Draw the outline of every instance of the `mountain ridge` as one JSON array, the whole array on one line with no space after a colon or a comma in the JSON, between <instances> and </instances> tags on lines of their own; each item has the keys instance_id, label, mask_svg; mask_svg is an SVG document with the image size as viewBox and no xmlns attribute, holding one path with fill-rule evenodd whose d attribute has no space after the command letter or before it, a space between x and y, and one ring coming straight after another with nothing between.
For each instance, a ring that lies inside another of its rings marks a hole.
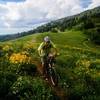
<instances>
[{"instance_id":1,"label":"mountain ridge","mask_svg":"<svg viewBox=\"0 0 100 100\"><path fill-rule=\"evenodd\" d=\"M6 35L0 36L0 41L5 41L14 39L28 35L34 34L37 33L41 33L51 31L57 32L58 30L63 31L67 30L65 29L70 29L74 28L80 30L82 30L84 26L83 24L85 23L85 20L89 20L90 21L91 19L96 20L94 19L98 19L96 23L95 21L93 22L94 24L99 22L100 23L99 19L100 15L100 6L97 7L89 10L87 10L85 11L75 15L62 18L55 20L43 25L39 26L36 28L32 30L25 32L23 32L11 35ZM100 24L97 24L99 25L94 27L100 27Z\"/></svg>"}]
</instances>

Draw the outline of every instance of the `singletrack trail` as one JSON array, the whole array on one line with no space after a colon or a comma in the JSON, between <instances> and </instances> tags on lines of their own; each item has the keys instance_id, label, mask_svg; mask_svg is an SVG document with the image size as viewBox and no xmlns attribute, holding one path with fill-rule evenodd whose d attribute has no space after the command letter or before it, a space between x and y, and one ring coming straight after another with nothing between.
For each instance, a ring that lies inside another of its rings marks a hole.
<instances>
[{"instance_id":1,"label":"singletrack trail","mask_svg":"<svg viewBox=\"0 0 100 100\"><path fill-rule=\"evenodd\" d=\"M68 100L68 99L67 95L63 89L62 87L61 89L61 85L60 87L58 83L58 86L52 86L50 82L50 80L46 80L44 79L46 83L50 86L54 93L57 97L57 100ZM43 78L42 75L43 77L42 72L42 66L40 62L38 61L34 61L33 63L37 66L37 70L41 77L42 78Z\"/></svg>"},{"instance_id":2,"label":"singletrack trail","mask_svg":"<svg viewBox=\"0 0 100 100\"><path fill-rule=\"evenodd\" d=\"M52 87L52 89L59 98L57 99L60 100L68 100L67 93L66 95L65 91L59 86L55 87Z\"/></svg>"}]
</instances>

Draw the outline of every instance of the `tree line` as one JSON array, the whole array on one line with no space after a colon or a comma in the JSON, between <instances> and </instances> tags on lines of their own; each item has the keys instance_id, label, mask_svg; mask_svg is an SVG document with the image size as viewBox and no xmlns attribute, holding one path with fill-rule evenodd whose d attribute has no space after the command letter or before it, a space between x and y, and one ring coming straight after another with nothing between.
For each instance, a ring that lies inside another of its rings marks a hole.
<instances>
[{"instance_id":1,"label":"tree line","mask_svg":"<svg viewBox=\"0 0 100 100\"><path fill-rule=\"evenodd\" d=\"M91 41L92 41L97 44L100 44L100 6L93 9L89 10L88 10L79 14L72 16L70 16L56 20L50 22L46 24L40 26L32 30L25 32L18 33L13 35L7 35L0 38L1 41L9 40L10 39L14 39L20 37L21 37L32 34L37 33L50 32L48 31L53 32L57 32L61 31L64 32L65 30L76 29L74 30L79 30L83 31L83 33L87 34Z\"/></svg>"}]
</instances>

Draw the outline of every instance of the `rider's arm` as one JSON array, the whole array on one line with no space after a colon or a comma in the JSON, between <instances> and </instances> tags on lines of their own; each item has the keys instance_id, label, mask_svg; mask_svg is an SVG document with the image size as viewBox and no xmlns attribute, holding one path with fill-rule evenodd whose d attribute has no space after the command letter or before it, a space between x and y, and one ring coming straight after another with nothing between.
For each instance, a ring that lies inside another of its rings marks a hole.
<instances>
[{"instance_id":1,"label":"rider's arm","mask_svg":"<svg viewBox=\"0 0 100 100\"><path fill-rule=\"evenodd\" d=\"M38 53L40 57L41 55L41 51L43 46L43 42L39 45L38 49Z\"/></svg>"},{"instance_id":2,"label":"rider's arm","mask_svg":"<svg viewBox=\"0 0 100 100\"><path fill-rule=\"evenodd\" d=\"M58 52L57 51L56 45L51 41L52 47L53 47L55 51L55 55L57 55Z\"/></svg>"}]
</instances>

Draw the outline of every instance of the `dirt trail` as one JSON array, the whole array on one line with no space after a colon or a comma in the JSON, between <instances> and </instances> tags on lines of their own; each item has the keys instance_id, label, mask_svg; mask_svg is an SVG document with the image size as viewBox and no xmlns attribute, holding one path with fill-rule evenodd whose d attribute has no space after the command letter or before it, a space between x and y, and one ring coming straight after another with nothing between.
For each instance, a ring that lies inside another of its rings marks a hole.
<instances>
[{"instance_id":1,"label":"dirt trail","mask_svg":"<svg viewBox=\"0 0 100 100\"><path fill-rule=\"evenodd\" d=\"M67 95L66 95L64 90L59 86L55 87L52 88L55 93L59 98L59 100L68 100L67 97Z\"/></svg>"},{"instance_id":2,"label":"dirt trail","mask_svg":"<svg viewBox=\"0 0 100 100\"><path fill-rule=\"evenodd\" d=\"M68 100L67 97L67 96L65 92L59 85L54 87L54 86L51 85L49 80L45 82L51 87L55 94L58 98L57 100ZM37 71L38 71L41 76L42 74L42 68L41 63L40 63L36 61L34 61L34 63L37 67Z\"/></svg>"}]
</instances>

